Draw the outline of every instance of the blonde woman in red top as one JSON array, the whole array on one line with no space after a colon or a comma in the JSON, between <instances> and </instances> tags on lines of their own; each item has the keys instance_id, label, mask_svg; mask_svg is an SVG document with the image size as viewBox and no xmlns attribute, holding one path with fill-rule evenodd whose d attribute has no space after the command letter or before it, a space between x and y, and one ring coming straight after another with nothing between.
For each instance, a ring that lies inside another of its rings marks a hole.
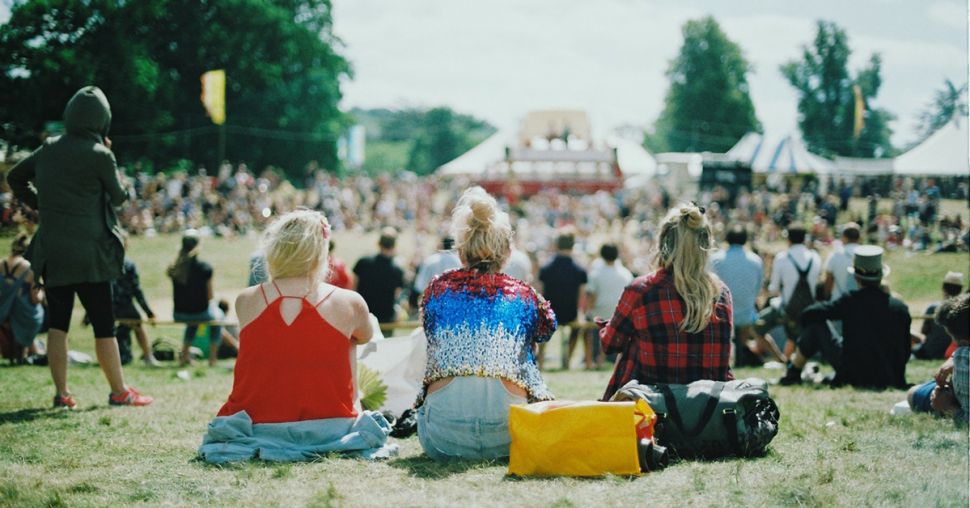
<instances>
[{"instance_id":1,"label":"blonde woman in red top","mask_svg":"<svg viewBox=\"0 0 970 508\"><path fill-rule=\"evenodd\" d=\"M219 462L257 457L269 460L307 460L332 451L365 451L381 448L386 440L387 422L377 413L362 413L359 407L355 379L356 345L368 342L377 331L362 296L326 283L330 228L325 216L314 211L300 210L284 215L266 230L263 247L270 281L242 290L236 301L236 311L241 326L239 355L235 366L232 392L212 423L199 453L206 461Z\"/></svg>"}]
</instances>

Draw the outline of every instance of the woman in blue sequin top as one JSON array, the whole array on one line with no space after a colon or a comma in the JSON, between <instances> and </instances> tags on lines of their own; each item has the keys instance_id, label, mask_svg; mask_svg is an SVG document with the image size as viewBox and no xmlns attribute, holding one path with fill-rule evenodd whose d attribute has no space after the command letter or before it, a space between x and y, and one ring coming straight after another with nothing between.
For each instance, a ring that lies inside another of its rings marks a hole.
<instances>
[{"instance_id":1,"label":"woman in blue sequin top","mask_svg":"<svg viewBox=\"0 0 970 508\"><path fill-rule=\"evenodd\" d=\"M418 400L418 435L426 454L435 459L488 459L508 456L509 446L508 405L553 399L536 365L535 352L537 343L548 341L556 327L555 317L549 305L526 283L499 272L510 253L511 228L508 215L500 210L495 200L478 186L463 193L452 216L452 232L464 267L441 274L427 287L422 304L423 327L428 341L424 389Z\"/></svg>"}]
</instances>

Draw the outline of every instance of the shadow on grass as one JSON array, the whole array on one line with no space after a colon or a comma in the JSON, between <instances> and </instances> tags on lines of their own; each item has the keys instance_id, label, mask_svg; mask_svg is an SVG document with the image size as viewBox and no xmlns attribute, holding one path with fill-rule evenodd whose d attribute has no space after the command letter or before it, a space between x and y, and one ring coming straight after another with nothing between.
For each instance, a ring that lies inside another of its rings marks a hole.
<instances>
[{"instance_id":1,"label":"shadow on grass","mask_svg":"<svg viewBox=\"0 0 970 508\"><path fill-rule=\"evenodd\" d=\"M62 419L69 418L72 413L88 412L97 409L96 407L90 407L85 409L69 411L61 409L47 408L30 408L7 412L0 413L0 425L23 423L46 419Z\"/></svg>"},{"instance_id":2,"label":"shadow on grass","mask_svg":"<svg viewBox=\"0 0 970 508\"><path fill-rule=\"evenodd\" d=\"M406 470L412 476L424 479L444 479L457 474L461 474L473 469L480 469L493 466L507 466L507 460L487 460L483 461L465 460L454 460L443 462L436 461L422 454L421 456L393 459L387 463L392 467Z\"/></svg>"}]
</instances>

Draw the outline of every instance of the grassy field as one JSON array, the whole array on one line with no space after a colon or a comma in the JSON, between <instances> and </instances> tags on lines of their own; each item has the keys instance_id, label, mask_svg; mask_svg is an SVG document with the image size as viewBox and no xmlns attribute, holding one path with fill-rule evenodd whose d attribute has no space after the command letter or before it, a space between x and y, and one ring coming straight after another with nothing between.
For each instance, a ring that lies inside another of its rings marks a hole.
<instances>
[{"instance_id":1,"label":"grassy field","mask_svg":"<svg viewBox=\"0 0 970 508\"><path fill-rule=\"evenodd\" d=\"M400 440L401 456L384 462L370 463L330 456L311 463L280 465L249 463L228 467L210 467L193 459L207 424L229 392L232 383L231 362L221 362L218 368L193 367L187 380L178 377L174 366L155 370L133 365L125 371L130 383L157 397L154 406L136 409L107 407L107 387L96 365L72 367L69 381L81 404L78 411L67 413L48 409L53 389L47 369L29 366L0 368L0 506L234 505L251 506L439 506L460 504L498 506L744 505L765 506L968 506L968 435L947 422L920 415L889 416L888 408L905 397L902 391L833 390L808 387L771 387L782 413L781 430L766 457L760 459L677 463L664 470L636 478L572 479L514 479L505 476L506 464L493 462L436 464L423 456L416 437ZM890 282L916 312L937 296L942 275L948 270L968 271L966 254L935 255L891 253L886 261L894 268ZM170 286L163 272L174 257L178 242L174 237L134 238L129 255L138 263L146 291L160 317L171 316ZM247 256L256 246L255 238L205 241L202 257L214 265L216 293L231 300L245 282ZM601 395L610 372L554 371L546 374L547 383L561 399L594 399ZM352 264L361 253L369 253L377 237L352 238L338 235L338 254ZM929 379L937 363L919 360L910 364L907 378L914 383ZM90 329L74 325L71 349L93 353ZM779 377L780 370L742 369L738 376ZM152 336L181 337L180 328L160 326L149 331Z\"/></svg>"}]
</instances>

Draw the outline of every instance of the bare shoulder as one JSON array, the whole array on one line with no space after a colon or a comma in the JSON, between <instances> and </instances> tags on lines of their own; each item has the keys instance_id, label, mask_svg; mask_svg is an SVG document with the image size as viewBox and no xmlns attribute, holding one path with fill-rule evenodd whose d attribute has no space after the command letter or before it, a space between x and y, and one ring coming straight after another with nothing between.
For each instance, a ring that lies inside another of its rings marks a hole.
<instances>
[{"instance_id":1,"label":"bare shoulder","mask_svg":"<svg viewBox=\"0 0 970 508\"><path fill-rule=\"evenodd\" d=\"M360 294L354 291L341 288L335 288L331 299L335 305L339 306L346 311L351 312L355 315L363 314L365 317L369 312L366 302Z\"/></svg>"},{"instance_id":2,"label":"bare shoulder","mask_svg":"<svg viewBox=\"0 0 970 508\"><path fill-rule=\"evenodd\" d=\"M237 297L235 303L235 310L241 326L243 326L253 320L263 309L266 305L261 293L259 285L243 289Z\"/></svg>"}]
</instances>

